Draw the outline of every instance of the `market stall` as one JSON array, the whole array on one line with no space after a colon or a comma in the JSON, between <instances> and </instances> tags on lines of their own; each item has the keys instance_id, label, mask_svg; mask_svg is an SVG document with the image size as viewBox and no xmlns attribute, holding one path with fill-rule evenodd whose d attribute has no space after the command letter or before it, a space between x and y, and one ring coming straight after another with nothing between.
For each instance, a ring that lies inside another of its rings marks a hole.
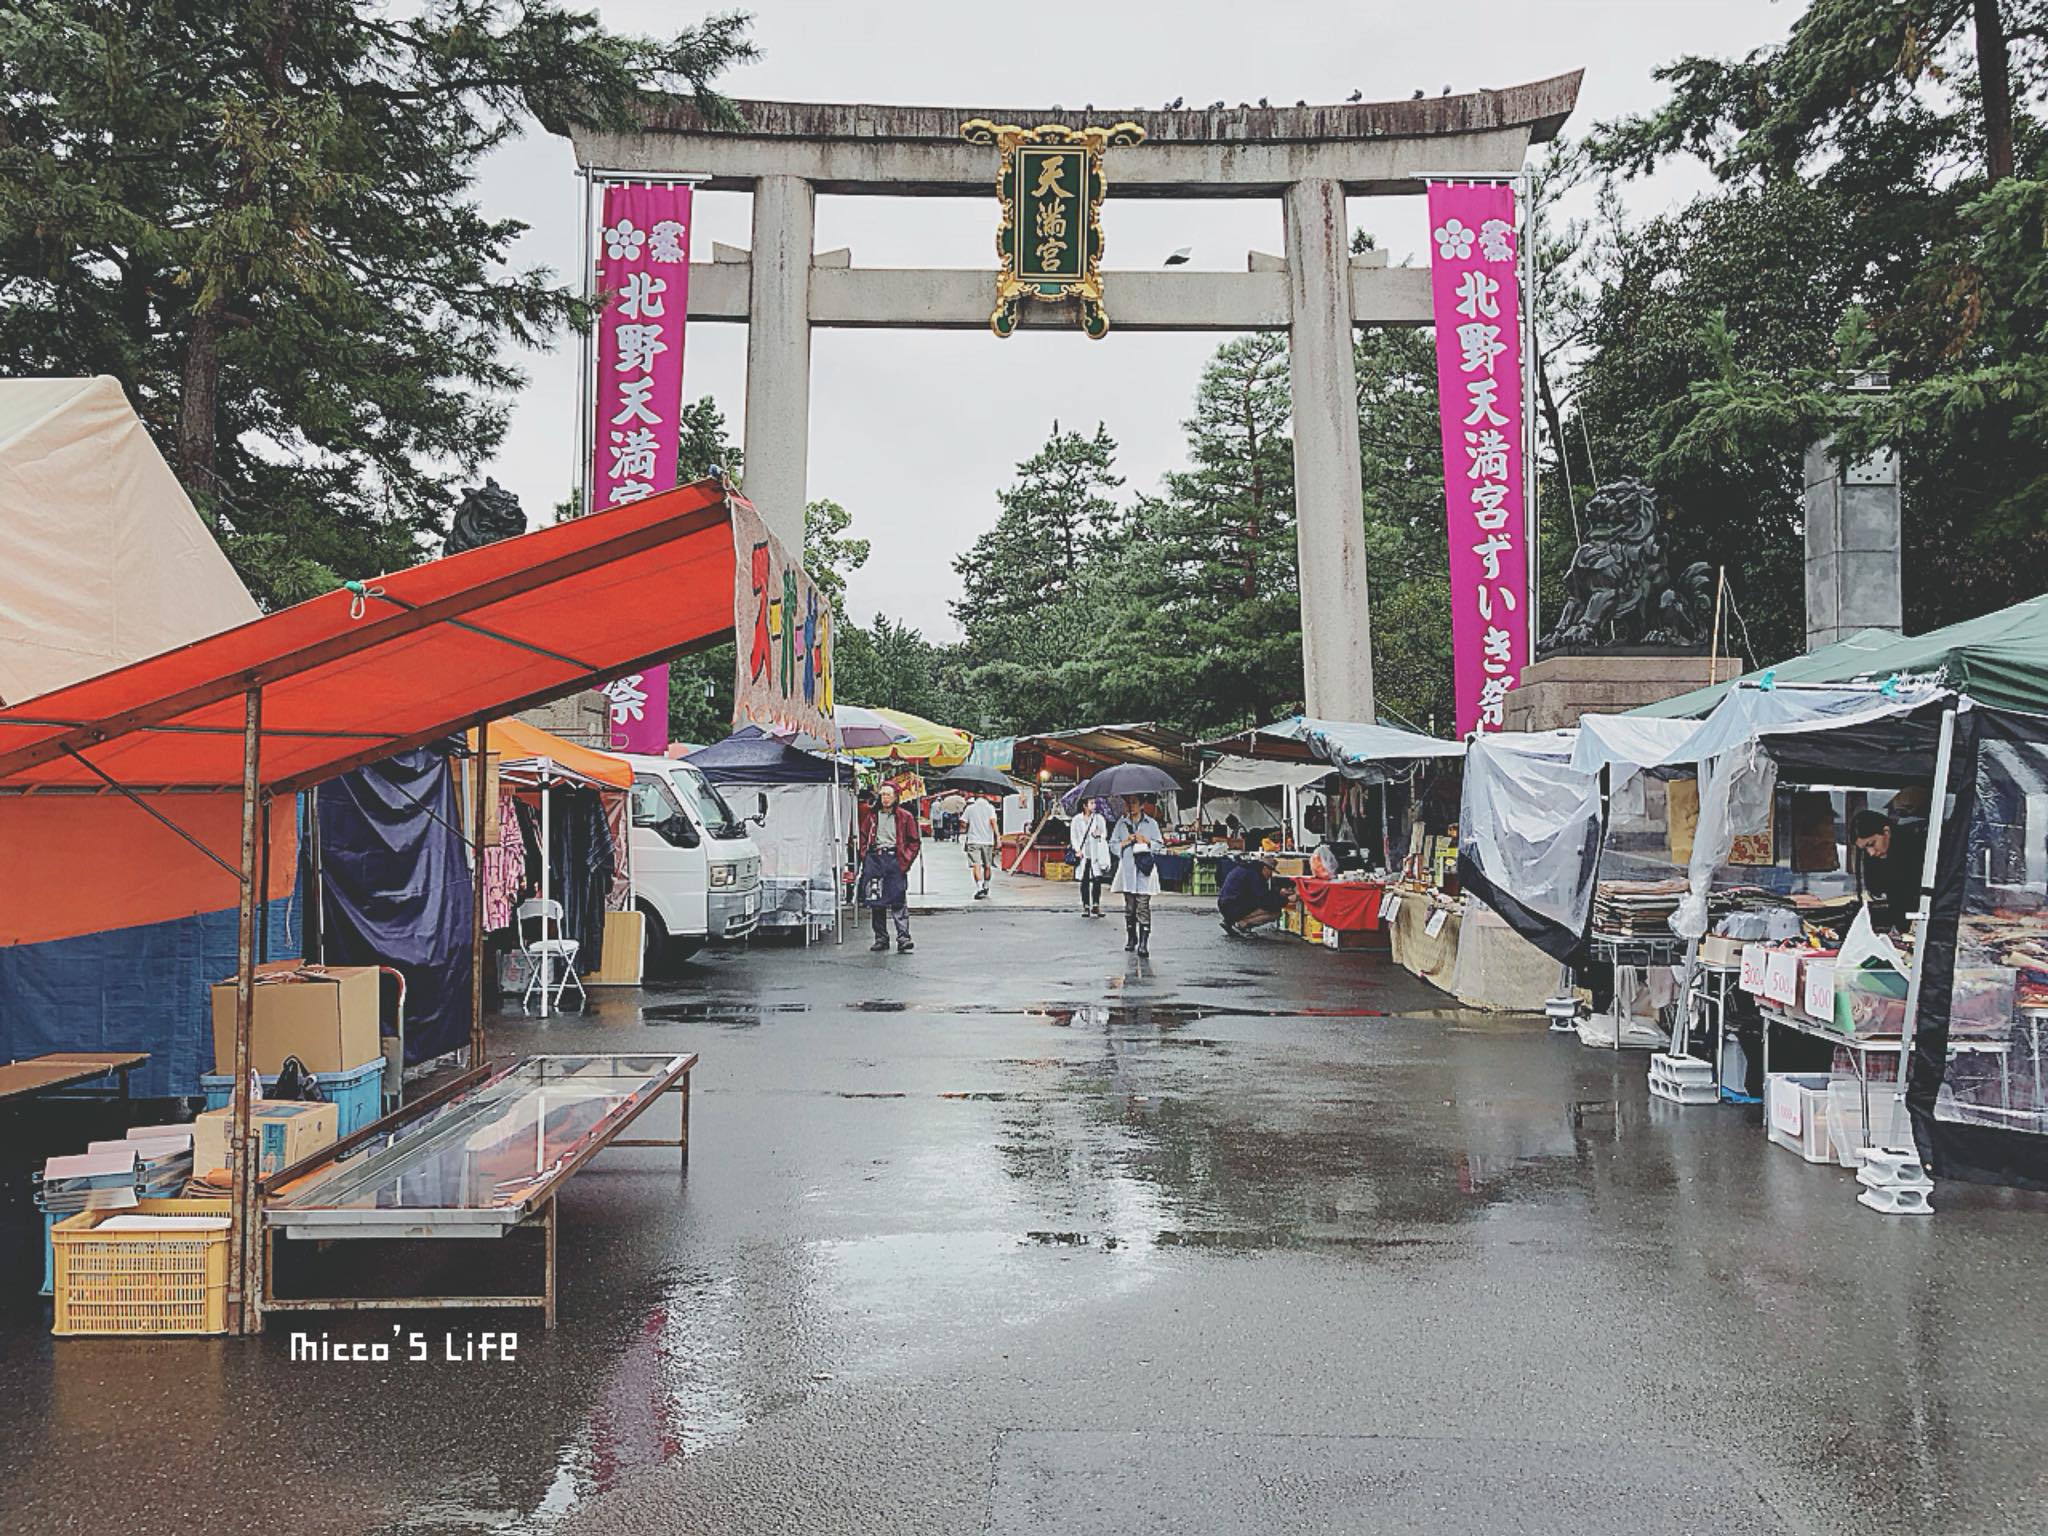
<instances>
[{"instance_id":1,"label":"market stall","mask_svg":"<svg viewBox=\"0 0 2048 1536\"><path fill-rule=\"evenodd\" d=\"M581 746L521 720L501 719L490 726L490 740L499 747L497 812L485 826L484 932L501 957L503 989L524 993L532 960L522 947L517 908L526 896L562 903L559 937L576 944L578 973L591 983L638 984L643 950L634 905L630 826L634 772L625 758ZM544 974L536 990L543 1017L555 1010L549 982L561 980ZM552 962L543 947L539 964L548 972Z\"/></svg>"},{"instance_id":2,"label":"market stall","mask_svg":"<svg viewBox=\"0 0 2048 1536\"><path fill-rule=\"evenodd\" d=\"M0 885L0 933L44 923L52 910L68 913L80 933L102 930L139 886L115 881L96 891L48 841L46 810L89 797L128 808L134 829L156 828L185 870L239 892L235 965L223 1012L232 1090L218 1124L232 1177L230 1199L215 1205L227 1251L219 1320L191 1331L257 1331L265 1286L259 1238L262 1182L271 1173L251 1091L259 897L268 888L261 833L271 804L354 769L731 633L736 559L728 491L711 480L361 583L0 711L0 844L32 850ZM331 1018L344 981L299 979ZM480 977L470 987L472 1061L483 1055ZM335 1105L284 1107L309 1126L325 1116L331 1137ZM485 774L476 774L471 827L486 824ZM162 1317L131 1324L128 1331L162 1331ZM62 1315L65 1260L60 1252L58 1306ZM234 817L210 813L223 801L239 807ZM360 1027L355 1014L342 1018L344 1035ZM207 892L190 911L218 907Z\"/></svg>"},{"instance_id":3,"label":"market stall","mask_svg":"<svg viewBox=\"0 0 2048 1536\"><path fill-rule=\"evenodd\" d=\"M1150 722L1091 727L1013 738L1010 771L1017 780L1036 786L1029 831L1005 836L1002 862L1006 871L1058 879L1071 877L1067 819L1082 784L1107 769L1130 765L1158 770L1175 781L1176 791L1157 790L1168 847L1159 871L1163 886L1185 890L1194 880L1193 835L1183 828L1176 812L1177 787L1193 777L1195 766L1185 735Z\"/></svg>"},{"instance_id":4,"label":"market stall","mask_svg":"<svg viewBox=\"0 0 2048 1536\"><path fill-rule=\"evenodd\" d=\"M761 851L763 888L762 927L800 932L806 941L837 927L849 829L853 817L855 772L852 760L804 750L749 725L686 758L715 786L756 790L765 800L765 817L753 835Z\"/></svg>"}]
</instances>

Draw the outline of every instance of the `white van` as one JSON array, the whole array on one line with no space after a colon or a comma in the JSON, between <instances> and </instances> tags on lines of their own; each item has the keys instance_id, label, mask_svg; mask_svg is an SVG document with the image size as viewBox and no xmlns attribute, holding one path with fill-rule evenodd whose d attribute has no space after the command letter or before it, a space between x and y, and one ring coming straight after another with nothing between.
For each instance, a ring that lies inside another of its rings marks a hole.
<instances>
[{"instance_id":1,"label":"white van","mask_svg":"<svg viewBox=\"0 0 2048 1536\"><path fill-rule=\"evenodd\" d=\"M645 916L644 956L650 962L685 958L711 941L740 940L751 934L759 922L761 906L761 855L744 822L704 776L685 762L654 756L625 755L635 775L631 804L631 849L636 908ZM762 805L750 819L757 824L766 808Z\"/></svg>"}]
</instances>

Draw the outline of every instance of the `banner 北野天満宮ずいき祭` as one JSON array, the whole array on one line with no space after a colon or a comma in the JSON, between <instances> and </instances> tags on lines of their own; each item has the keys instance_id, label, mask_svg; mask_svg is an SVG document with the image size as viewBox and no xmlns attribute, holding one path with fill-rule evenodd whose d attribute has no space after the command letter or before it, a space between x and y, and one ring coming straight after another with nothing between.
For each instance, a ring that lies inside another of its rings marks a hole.
<instances>
[{"instance_id":1,"label":"banner \u5317\u91ce\u5929\u6e80\u5bae\u305a\u3044\u304d\u796d","mask_svg":"<svg viewBox=\"0 0 2048 1536\"><path fill-rule=\"evenodd\" d=\"M677 485L692 195L689 184L614 184L605 186L596 257L596 292L603 302L597 328L591 511L627 504ZM665 666L613 680L604 688L611 702L611 748L660 756L668 746L669 675Z\"/></svg>"},{"instance_id":2,"label":"banner \u5317\u91ce\u5929\u6e80\u5bae\u305a\u3044\u304d\u796d","mask_svg":"<svg viewBox=\"0 0 2048 1536\"><path fill-rule=\"evenodd\" d=\"M1524 400L1514 190L1507 184L1432 183L1428 190L1432 283L1445 480L1458 733L1502 728L1504 698L1530 660L1530 570L1525 517Z\"/></svg>"}]
</instances>

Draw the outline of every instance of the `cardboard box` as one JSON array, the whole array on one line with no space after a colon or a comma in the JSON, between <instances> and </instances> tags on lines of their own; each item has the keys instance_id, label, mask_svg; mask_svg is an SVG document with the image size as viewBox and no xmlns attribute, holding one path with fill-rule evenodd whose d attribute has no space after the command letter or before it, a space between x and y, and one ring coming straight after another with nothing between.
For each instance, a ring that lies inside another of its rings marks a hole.
<instances>
[{"instance_id":1,"label":"cardboard box","mask_svg":"<svg viewBox=\"0 0 2048 1536\"><path fill-rule=\"evenodd\" d=\"M336 1141L340 1113L336 1104L259 1100L251 1106L251 1129L257 1139L259 1172L267 1176L290 1166ZM233 1111L231 1106L202 1113L193 1124L193 1170L196 1176L229 1166L229 1141Z\"/></svg>"},{"instance_id":2,"label":"cardboard box","mask_svg":"<svg viewBox=\"0 0 2048 1536\"><path fill-rule=\"evenodd\" d=\"M1801 1004L1800 969L1807 952L1796 949L1781 948L1766 950L1762 995L1768 1000L1788 1009L1797 1009Z\"/></svg>"},{"instance_id":3,"label":"cardboard box","mask_svg":"<svg viewBox=\"0 0 2048 1536\"><path fill-rule=\"evenodd\" d=\"M287 1057L297 1055L308 1070L317 1073L349 1071L380 1056L380 978L376 967L332 967L301 972L303 961L287 960L257 966L253 1007L249 1065L263 1075L277 1075ZM233 1074L236 985L232 978L212 987L215 1073Z\"/></svg>"},{"instance_id":4,"label":"cardboard box","mask_svg":"<svg viewBox=\"0 0 2048 1536\"><path fill-rule=\"evenodd\" d=\"M1709 935L1701 942L1700 957L1703 963L1716 966L1739 966L1745 941L1721 935Z\"/></svg>"}]
</instances>

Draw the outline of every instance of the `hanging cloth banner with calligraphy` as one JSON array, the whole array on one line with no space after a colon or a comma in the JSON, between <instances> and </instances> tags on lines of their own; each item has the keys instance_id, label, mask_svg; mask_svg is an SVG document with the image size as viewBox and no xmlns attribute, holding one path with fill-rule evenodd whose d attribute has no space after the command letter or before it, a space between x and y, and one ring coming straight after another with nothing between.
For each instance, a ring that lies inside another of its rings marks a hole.
<instances>
[{"instance_id":1,"label":"hanging cloth banner with calligraphy","mask_svg":"<svg viewBox=\"0 0 2048 1536\"><path fill-rule=\"evenodd\" d=\"M754 724L782 735L800 734L836 749L841 742L833 715L832 611L829 599L776 539L751 504L738 495L730 497L735 554L735 651L734 725Z\"/></svg>"},{"instance_id":2,"label":"hanging cloth banner with calligraphy","mask_svg":"<svg viewBox=\"0 0 2048 1536\"><path fill-rule=\"evenodd\" d=\"M605 186L596 265L597 293L604 302L597 325L596 410L594 419L591 510L597 511L639 500L677 485L692 193L689 184ZM668 748L669 669L664 666L610 682L612 749L660 755Z\"/></svg>"},{"instance_id":3,"label":"hanging cloth banner with calligraphy","mask_svg":"<svg viewBox=\"0 0 2048 1536\"><path fill-rule=\"evenodd\" d=\"M1514 194L1509 185L1434 183L1428 189L1432 285L1446 491L1457 732L1501 729L1504 697L1530 661L1530 568L1524 500L1524 404Z\"/></svg>"}]
</instances>

